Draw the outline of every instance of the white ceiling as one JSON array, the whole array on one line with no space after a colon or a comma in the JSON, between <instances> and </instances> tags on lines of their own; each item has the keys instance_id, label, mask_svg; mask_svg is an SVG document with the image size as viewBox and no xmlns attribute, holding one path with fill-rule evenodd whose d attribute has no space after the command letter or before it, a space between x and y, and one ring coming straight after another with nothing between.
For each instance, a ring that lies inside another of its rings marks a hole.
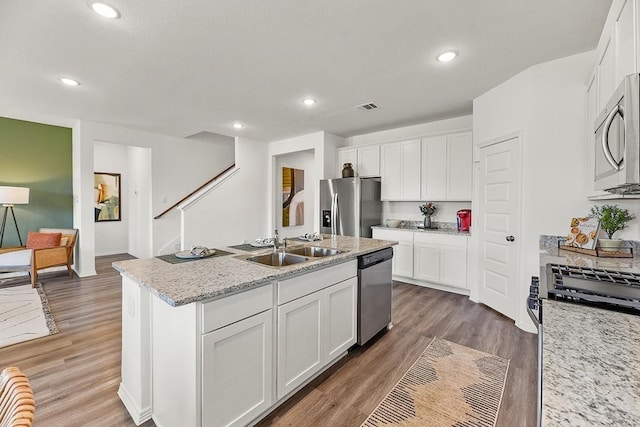
<instances>
[{"instance_id":1,"label":"white ceiling","mask_svg":"<svg viewBox=\"0 0 640 427\"><path fill-rule=\"evenodd\" d=\"M271 141L323 130L347 136L471 113L473 99L531 65L595 48L612 0L147 0L108 0L123 14L119 20L107 20L93 13L85 0L1 0L0 5L0 102L17 110L97 121L177 136L186 136L204 131ZM461 52L457 60L446 64L435 62L436 54L451 48ZM64 74L82 82L80 87L67 88L56 79ZM381 108L366 113L353 107L373 101ZM319 101L313 108L304 107L300 101L309 95ZM247 123L243 130L232 129L233 121Z\"/></svg>"}]
</instances>

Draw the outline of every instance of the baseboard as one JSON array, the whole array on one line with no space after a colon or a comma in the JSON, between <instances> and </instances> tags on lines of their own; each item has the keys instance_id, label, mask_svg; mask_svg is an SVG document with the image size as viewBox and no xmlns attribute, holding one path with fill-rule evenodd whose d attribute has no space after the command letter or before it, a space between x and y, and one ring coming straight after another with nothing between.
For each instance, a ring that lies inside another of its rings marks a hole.
<instances>
[{"instance_id":1,"label":"baseboard","mask_svg":"<svg viewBox=\"0 0 640 427\"><path fill-rule=\"evenodd\" d=\"M471 291L468 289L457 288L445 285L438 284L430 282L426 282L404 277L398 276L394 276L391 278L395 281L406 283L419 286L426 287L453 293L469 296Z\"/></svg>"},{"instance_id":2,"label":"baseboard","mask_svg":"<svg viewBox=\"0 0 640 427\"><path fill-rule=\"evenodd\" d=\"M131 417L134 422L138 426L147 421L151 419L152 414L152 410L151 405L141 410L121 382L117 393L124 405L127 409Z\"/></svg>"}]
</instances>

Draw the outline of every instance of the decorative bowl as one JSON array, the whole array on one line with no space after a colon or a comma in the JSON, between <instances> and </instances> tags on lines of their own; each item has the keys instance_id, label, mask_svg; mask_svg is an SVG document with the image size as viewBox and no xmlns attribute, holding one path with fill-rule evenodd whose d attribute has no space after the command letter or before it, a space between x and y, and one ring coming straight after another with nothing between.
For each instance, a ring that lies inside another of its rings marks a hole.
<instances>
[{"instance_id":1,"label":"decorative bowl","mask_svg":"<svg viewBox=\"0 0 640 427\"><path fill-rule=\"evenodd\" d=\"M401 220L393 219L387 219L386 222L387 227L394 228L395 228L399 227L402 221Z\"/></svg>"}]
</instances>

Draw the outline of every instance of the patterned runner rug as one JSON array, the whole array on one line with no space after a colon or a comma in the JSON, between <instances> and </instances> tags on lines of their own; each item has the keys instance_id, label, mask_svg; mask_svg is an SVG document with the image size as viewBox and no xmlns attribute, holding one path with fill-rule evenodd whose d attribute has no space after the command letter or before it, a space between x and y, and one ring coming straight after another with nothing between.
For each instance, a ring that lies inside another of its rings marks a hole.
<instances>
[{"instance_id":1,"label":"patterned runner rug","mask_svg":"<svg viewBox=\"0 0 640 427\"><path fill-rule=\"evenodd\" d=\"M495 425L504 390L509 361L495 356L435 337L420 357L362 425L363 427L386 426L421 426L491 427Z\"/></svg>"},{"instance_id":2,"label":"patterned runner rug","mask_svg":"<svg viewBox=\"0 0 640 427\"><path fill-rule=\"evenodd\" d=\"M47 299L41 286L38 282L35 289L28 285L0 289L0 348L21 342L57 333L58 331L49 308Z\"/></svg>"}]
</instances>

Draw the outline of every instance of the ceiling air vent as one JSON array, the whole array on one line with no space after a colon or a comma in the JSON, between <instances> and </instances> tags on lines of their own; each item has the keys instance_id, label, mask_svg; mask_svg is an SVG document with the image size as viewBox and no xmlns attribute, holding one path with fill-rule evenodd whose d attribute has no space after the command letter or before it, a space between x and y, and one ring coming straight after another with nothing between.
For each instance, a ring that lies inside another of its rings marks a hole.
<instances>
[{"instance_id":1,"label":"ceiling air vent","mask_svg":"<svg viewBox=\"0 0 640 427\"><path fill-rule=\"evenodd\" d=\"M375 103L371 102L357 106L356 108L359 109L366 111L377 109L378 107Z\"/></svg>"}]
</instances>

